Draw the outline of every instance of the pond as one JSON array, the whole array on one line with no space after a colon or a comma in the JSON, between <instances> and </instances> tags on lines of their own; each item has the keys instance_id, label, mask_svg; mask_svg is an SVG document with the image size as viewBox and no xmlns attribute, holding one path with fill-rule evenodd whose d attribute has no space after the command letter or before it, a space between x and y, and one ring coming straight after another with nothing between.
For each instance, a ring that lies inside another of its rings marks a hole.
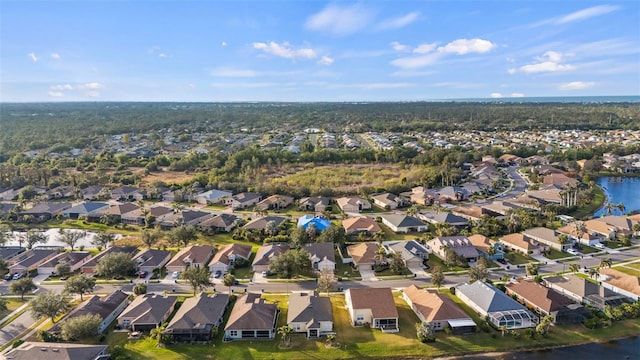
<instances>
[{"instance_id":1,"label":"pond","mask_svg":"<svg viewBox=\"0 0 640 360\"><path fill-rule=\"evenodd\" d=\"M622 214L627 214L634 211L640 211L640 177L601 177L597 179L596 183L603 188L607 197L606 201L615 204L623 203L626 209ZM603 207L594 214L594 217L598 217L602 215L606 215L607 210ZM621 214L616 208L611 214L618 215Z\"/></svg>"}]
</instances>

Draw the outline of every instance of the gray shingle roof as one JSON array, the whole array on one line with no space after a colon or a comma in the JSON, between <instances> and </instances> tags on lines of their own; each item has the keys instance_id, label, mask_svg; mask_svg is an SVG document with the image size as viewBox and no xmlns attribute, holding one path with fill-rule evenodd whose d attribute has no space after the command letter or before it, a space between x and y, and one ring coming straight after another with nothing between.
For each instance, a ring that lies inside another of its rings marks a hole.
<instances>
[{"instance_id":1,"label":"gray shingle roof","mask_svg":"<svg viewBox=\"0 0 640 360\"><path fill-rule=\"evenodd\" d=\"M265 303L264 299L261 299L259 294L249 293L249 294L238 297L225 327L225 330L268 330L273 329L277 314L277 305Z\"/></svg>"},{"instance_id":2,"label":"gray shingle roof","mask_svg":"<svg viewBox=\"0 0 640 360\"><path fill-rule=\"evenodd\" d=\"M214 326L218 324L224 313L229 300L229 296L225 294L208 295L200 293L194 297L187 298L175 314L173 318L166 328L167 333L179 330L192 329L201 329Z\"/></svg>"},{"instance_id":3,"label":"gray shingle roof","mask_svg":"<svg viewBox=\"0 0 640 360\"><path fill-rule=\"evenodd\" d=\"M456 293L462 293L479 307L488 313L512 310L524 310L525 308L520 304L504 293L491 285L480 281L477 281L471 284L465 283L456 287Z\"/></svg>"},{"instance_id":4,"label":"gray shingle roof","mask_svg":"<svg viewBox=\"0 0 640 360\"><path fill-rule=\"evenodd\" d=\"M317 293L313 292L309 293L305 292L299 293L292 293L289 298L288 304L287 323L296 322L303 322L316 324L321 321L333 321L332 311L330 299L327 297L320 297Z\"/></svg>"}]
</instances>

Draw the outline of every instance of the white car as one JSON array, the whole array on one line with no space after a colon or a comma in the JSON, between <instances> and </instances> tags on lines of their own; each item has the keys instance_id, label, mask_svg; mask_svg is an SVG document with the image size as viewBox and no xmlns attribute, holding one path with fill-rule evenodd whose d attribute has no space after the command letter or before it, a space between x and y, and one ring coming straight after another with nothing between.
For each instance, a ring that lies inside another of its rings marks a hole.
<instances>
[{"instance_id":1,"label":"white car","mask_svg":"<svg viewBox=\"0 0 640 360\"><path fill-rule=\"evenodd\" d=\"M605 246L601 243L598 243L594 244L594 247L600 249L604 250L605 248Z\"/></svg>"},{"instance_id":2,"label":"white car","mask_svg":"<svg viewBox=\"0 0 640 360\"><path fill-rule=\"evenodd\" d=\"M178 279L180 272L178 271L174 271L172 274L172 278L174 279Z\"/></svg>"},{"instance_id":3,"label":"white car","mask_svg":"<svg viewBox=\"0 0 640 360\"><path fill-rule=\"evenodd\" d=\"M568 249L567 252L568 253L575 256L579 255L577 251L573 249Z\"/></svg>"}]
</instances>

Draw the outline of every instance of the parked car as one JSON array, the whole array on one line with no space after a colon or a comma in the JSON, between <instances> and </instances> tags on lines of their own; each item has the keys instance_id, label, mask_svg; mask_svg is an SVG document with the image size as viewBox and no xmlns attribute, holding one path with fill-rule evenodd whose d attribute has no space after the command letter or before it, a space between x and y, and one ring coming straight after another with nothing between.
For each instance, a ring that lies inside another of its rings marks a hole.
<instances>
[{"instance_id":1,"label":"parked car","mask_svg":"<svg viewBox=\"0 0 640 360\"><path fill-rule=\"evenodd\" d=\"M12 280L13 275L9 273L5 275L4 278L4 279L8 281Z\"/></svg>"},{"instance_id":2,"label":"parked car","mask_svg":"<svg viewBox=\"0 0 640 360\"><path fill-rule=\"evenodd\" d=\"M605 247L602 243L599 242L595 244L594 247L599 249L603 249L601 250L605 249Z\"/></svg>"},{"instance_id":3,"label":"parked car","mask_svg":"<svg viewBox=\"0 0 640 360\"><path fill-rule=\"evenodd\" d=\"M566 252L570 254L576 256L580 254L575 250L573 249L568 249Z\"/></svg>"},{"instance_id":4,"label":"parked car","mask_svg":"<svg viewBox=\"0 0 640 360\"><path fill-rule=\"evenodd\" d=\"M174 271L172 274L172 278L174 279L178 279L180 272L178 271Z\"/></svg>"},{"instance_id":5,"label":"parked car","mask_svg":"<svg viewBox=\"0 0 640 360\"><path fill-rule=\"evenodd\" d=\"M145 277L149 274L145 271L141 271L139 274L139 277L142 278L147 278Z\"/></svg>"},{"instance_id":6,"label":"parked car","mask_svg":"<svg viewBox=\"0 0 640 360\"><path fill-rule=\"evenodd\" d=\"M222 275L221 271L219 270L215 272L214 277L217 279L221 277Z\"/></svg>"},{"instance_id":7,"label":"parked car","mask_svg":"<svg viewBox=\"0 0 640 360\"><path fill-rule=\"evenodd\" d=\"M503 264L503 265L507 265L508 263L505 259L501 258L500 259L496 259L497 262Z\"/></svg>"},{"instance_id":8,"label":"parked car","mask_svg":"<svg viewBox=\"0 0 640 360\"><path fill-rule=\"evenodd\" d=\"M21 273L17 273L13 275L13 280L17 280L22 278L23 276L23 274Z\"/></svg>"}]
</instances>

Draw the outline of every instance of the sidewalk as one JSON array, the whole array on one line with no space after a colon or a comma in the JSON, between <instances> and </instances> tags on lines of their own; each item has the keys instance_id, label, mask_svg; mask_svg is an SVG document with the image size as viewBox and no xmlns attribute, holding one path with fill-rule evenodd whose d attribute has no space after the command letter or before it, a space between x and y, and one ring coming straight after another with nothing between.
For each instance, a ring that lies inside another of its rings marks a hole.
<instances>
[{"instance_id":1,"label":"sidewalk","mask_svg":"<svg viewBox=\"0 0 640 360\"><path fill-rule=\"evenodd\" d=\"M0 319L0 324L3 323L16 314L20 312L26 308L27 306L28 308L29 303L27 302L6 316L4 318Z\"/></svg>"}]
</instances>

